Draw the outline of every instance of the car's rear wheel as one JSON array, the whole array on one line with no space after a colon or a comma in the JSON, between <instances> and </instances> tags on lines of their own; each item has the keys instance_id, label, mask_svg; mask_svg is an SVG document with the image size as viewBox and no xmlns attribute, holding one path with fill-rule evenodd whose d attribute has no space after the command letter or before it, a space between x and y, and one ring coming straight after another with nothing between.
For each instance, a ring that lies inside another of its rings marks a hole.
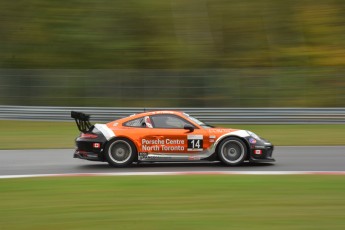
<instances>
[{"instance_id":1,"label":"car's rear wheel","mask_svg":"<svg viewBox=\"0 0 345 230\"><path fill-rule=\"evenodd\" d=\"M113 140L108 143L105 149L105 155L108 162L111 166L118 167L124 167L130 165L134 160L137 154L137 151L135 146L130 140L123 138L118 138Z\"/></svg>"},{"instance_id":2,"label":"car's rear wheel","mask_svg":"<svg viewBox=\"0 0 345 230\"><path fill-rule=\"evenodd\" d=\"M247 156L247 152L248 152L246 144L240 139L235 137L229 137L225 139L219 144L218 151L218 156L221 161L225 164L227 165L234 166L239 165L243 163Z\"/></svg>"}]
</instances>

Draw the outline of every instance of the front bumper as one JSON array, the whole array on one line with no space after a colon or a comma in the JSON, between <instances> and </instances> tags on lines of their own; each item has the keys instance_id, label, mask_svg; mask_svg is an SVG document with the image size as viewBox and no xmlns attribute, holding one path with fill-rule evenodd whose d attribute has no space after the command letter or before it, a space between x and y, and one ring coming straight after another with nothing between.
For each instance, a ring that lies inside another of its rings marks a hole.
<instances>
[{"instance_id":1,"label":"front bumper","mask_svg":"<svg viewBox=\"0 0 345 230\"><path fill-rule=\"evenodd\" d=\"M251 144L250 147L250 151L249 162L262 163L268 163L275 162L275 160L272 156L273 154L274 146L268 141L264 139L260 139L262 140L257 140L255 144Z\"/></svg>"}]
</instances>

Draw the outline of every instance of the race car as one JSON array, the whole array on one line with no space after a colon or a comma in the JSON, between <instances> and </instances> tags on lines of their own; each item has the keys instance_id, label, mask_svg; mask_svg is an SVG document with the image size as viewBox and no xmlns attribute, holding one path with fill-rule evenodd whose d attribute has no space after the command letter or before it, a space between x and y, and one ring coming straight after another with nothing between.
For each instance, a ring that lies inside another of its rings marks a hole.
<instances>
[{"instance_id":1,"label":"race car","mask_svg":"<svg viewBox=\"0 0 345 230\"><path fill-rule=\"evenodd\" d=\"M71 117L75 119L77 126L81 133L76 139L76 149L74 154L74 158L96 161L108 162L111 166L118 167L124 167L136 162L184 162L205 160L214 161L222 161L225 165L234 166L239 165L246 161L264 163L276 161L272 158L274 146L268 141L260 137L251 131L235 129L213 127L183 112L177 111L153 111L136 114L104 124L99 124L91 125L89 120L91 116L80 112L71 111Z\"/></svg>"}]
</instances>

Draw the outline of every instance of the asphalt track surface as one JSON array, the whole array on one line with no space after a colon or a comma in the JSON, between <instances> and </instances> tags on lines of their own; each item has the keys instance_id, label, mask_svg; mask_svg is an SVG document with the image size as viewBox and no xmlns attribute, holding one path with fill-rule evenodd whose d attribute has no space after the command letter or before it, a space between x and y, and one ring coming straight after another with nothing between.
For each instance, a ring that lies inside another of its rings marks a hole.
<instances>
[{"instance_id":1,"label":"asphalt track surface","mask_svg":"<svg viewBox=\"0 0 345 230\"><path fill-rule=\"evenodd\" d=\"M226 171L271 171L269 172L282 171L345 171L345 146L335 146L329 147L325 146L315 147L278 147L275 148L273 155L276 160L275 164L255 164L245 163L244 165L235 167L227 167L218 162L201 162L179 163L148 163L134 164L126 168L113 168L104 162L94 162L83 160L73 158L73 149L29 150L0 150L0 176L9 175L51 174L62 174L107 173L145 172L181 172Z\"/></svg>"}]
</instances>

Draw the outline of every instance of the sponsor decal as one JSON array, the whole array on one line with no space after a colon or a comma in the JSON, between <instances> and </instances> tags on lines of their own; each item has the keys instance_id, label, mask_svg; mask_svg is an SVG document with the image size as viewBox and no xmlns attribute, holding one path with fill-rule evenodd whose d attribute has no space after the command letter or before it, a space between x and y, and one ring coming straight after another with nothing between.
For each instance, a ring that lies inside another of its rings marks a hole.
<instances>
[{"instance_id":1,"label":"sponsor decal","mask_svg":"<svg viewBox=\"0 0 345 230\"><path fill-rule=\"evenodd\" d=\"M147 157L148 153L144 152L139 152L139 156L144 158Z\"/></svg>"},{"instance_id":2,"label":"sponsor decal","mask_svg":"<svg viewBox=\"0 0 345 230\"><path fill-rule=\"evenodd\" d=\"M262 150L260 149L258 150L254 150L254 154L259 155L263 154L262 153Z\"/></svg>"},{"instance_id":3,"label":"sponsor decal","mask_svg":"<svg viewBox=\"0 0 345 230\"><path fill-rule=\"evenodd\" d=\"M195 160L199 160L202 158L195 156L191 156L187 158L189 159L187 160L191 160L191 161Z\"/></svg>"},{"instance_id":4,"label":"sponsor decal","mask_svg":"<svg viewBox=\"0 0 345 230\"><path fill-rule=\"evenodd\" d=\"M163 159L170 159L170 157L167 157L163 155L162 156L160 155L153 155L147 154L143 156L140 156L139 159L142 160L148 160Z\"/></svg>"},{"instance_id":5,"label":"sponsor decal","mask_svg":"<svg viewBox=\"0 0 345 230\"><path fill-rule=\"evenodd\" d=\"M215 133L224 133L229 132L232 130L230 129L226 129L218 128L216 129L211 129L208 131Z\"/></svg>"},{"instance_id":6,"label":"sponsor decal","mask_svg":"<svg viewBox=\"0 0 345 230\"><path fill-rule=\"evenodd\" d=\"M202 151L203 149L203 135L188 135L187 138L187 150L190 151Z\"/></svg>"},{"instance_id":7,"label":"sponsor decal","mask_svg":"<svg viewBox=\"0 0 345 230\"><path fill-rule=\"evenodd\" d=\"M141 147L142 151L149 152L165 152L184 151L185 149L185 140L179 139L172 139L169 138L165 139L142 139L141 142Z\"/></svg>"},{"instance_id":8,"label":"sponsor decal","mask_svg":"<svg viewBox=\"0 0 345 230\"><path fill-rule=\"evenodd\" d=\"M100 148L101 146L101 144L99 143L93 143L93 148Z\"/></svg>"},{"instance_id":9,"label":"sponsor decal","mask_svg":"<svg viewBox=\"0 0 345 230\"><path fill-rule=\"evenodd\" d=\"M238 130L234 131L229 129L217 129L216 132L226 133L221 137L223 137L227 135L232 135L242 137L246 137L250 136L247 131L243 130Z\"/></svg>"},{"instance_id":10,"label":"sponsor decal","mask_svg":"<svg viewBox=\"0 0 345 230\"><path fill-rule=\"evenodd\" d=\"M118 123L117 122L113 124L114 127L118 126Z\"/></svg>"},{"instance_id":11,"label":"sponsor decal","mask_svg":"<svg viewBox=\"0 0 345 230\"><path fill-rule=\"evenodd\" d=\"M154 114L152 115L157 114L174 114L174 112L172 111L154 111L149 114Z\"/></svg>"},{"instance_id":12,"label":"sponsor decal","mask_svg":"<svg viewBox=\"0 0 345 230\"><path fill-rule=\"evenodd\" d=\"M148 153L146 152L139 152L138 154L138 158L139 160L143 160L148 158Z\"/></svg>"},{"instance_id":13,"label":"sponsor decal","mask_svg":"<svg viewBox=\"0 0 345 230\"><path fill-rule=\"evenodd\" d=\"M98 136L96 134L88 133L82 133L80 137L82 138L93 139L97 138Z\"/></svg>"},{"instance_id":14,"label":"sponsor decal","mask_svg":"<svg viewBox=\"0 0 345 230\"><path fill-rule=\"evenodd\" d=\"M257 142L256 139L252 138L250 138L249 141L251 144L255 144Z\"/></svg>"},{"instance_id":15,"label":"sponsor decal","mask_svg":"<svg viewBox=\"0 0 345 230\"><path fill-rule=\"evenodd\" d=\"M210 137L209 135L209 142L211 143L215 142L216 135L215 137L215 135L211 135Z\"/></svg>"}]
</instances>

